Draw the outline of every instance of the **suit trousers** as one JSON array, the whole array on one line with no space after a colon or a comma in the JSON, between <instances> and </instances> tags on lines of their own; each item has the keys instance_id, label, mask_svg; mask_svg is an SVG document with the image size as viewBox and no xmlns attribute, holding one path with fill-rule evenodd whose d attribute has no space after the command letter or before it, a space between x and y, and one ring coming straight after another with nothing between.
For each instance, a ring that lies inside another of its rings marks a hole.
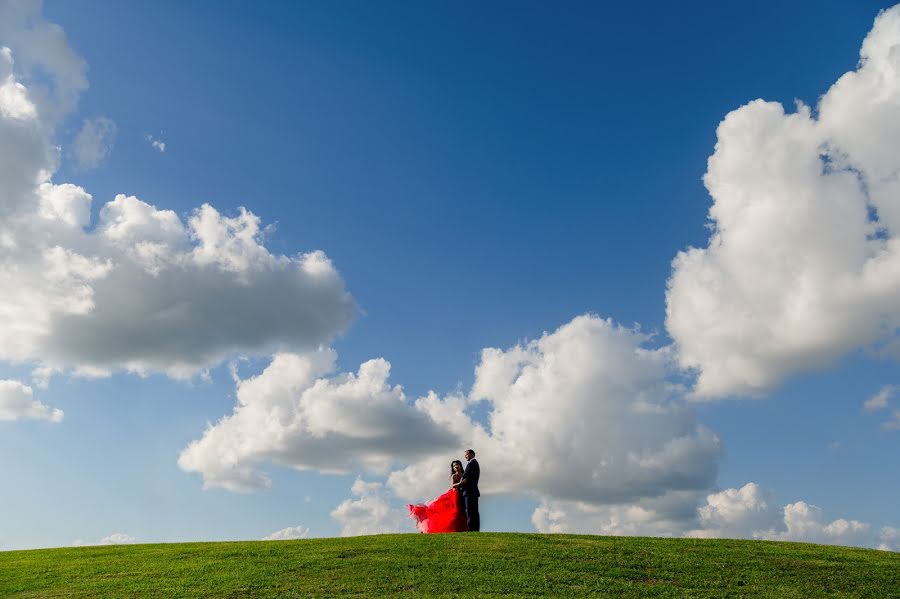
<instances>
[{"instance_id":1,"label":"suit trousers","mask_svg":"<svg viewBox=\"0 0 900 599\"><path fill-rule=\"evenodd\" d=\"M478 509L478 496L470 495L465 495L464 500L467 518L468 530L476 532L480 530L480 517Z\"/></svg>"}]
</instances>

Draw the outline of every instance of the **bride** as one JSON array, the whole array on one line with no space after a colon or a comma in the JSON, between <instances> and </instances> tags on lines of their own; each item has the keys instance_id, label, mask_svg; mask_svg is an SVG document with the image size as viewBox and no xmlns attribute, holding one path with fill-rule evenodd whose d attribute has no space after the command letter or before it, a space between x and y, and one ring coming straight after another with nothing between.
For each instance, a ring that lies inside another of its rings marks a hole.
<instances>
[{"instance_id":1,"label":"bride","mask_svg":"<svg viewBox=\"0 0 900 599\"><path fill-rule=\"evenodd\" d=\"M467 520L461 491L456 486L463 477L463 469L461 461L455 459L450 466L451 471L450 478L451 488L446 492L430 502L423 505L407 505L411 517L415 519L417 529L423 533L467 532Z\"/></svg>"}]
</instances>

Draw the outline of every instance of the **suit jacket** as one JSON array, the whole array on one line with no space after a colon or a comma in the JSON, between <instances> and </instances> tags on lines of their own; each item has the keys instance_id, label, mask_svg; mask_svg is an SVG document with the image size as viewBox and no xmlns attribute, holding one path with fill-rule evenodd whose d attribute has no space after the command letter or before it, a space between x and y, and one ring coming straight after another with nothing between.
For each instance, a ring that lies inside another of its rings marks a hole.
<instances>
[{"instance_id":1,"label":"suit jacket","mask_svg":"<svg viewBox=\"0 0 900 599\"><path fill-rule=\"evenodd\" d=\"M466 464L464 469L463 478L466 482L462 487L463 496L469 496L480 497L480 493L478 487L480 472L478 461L474 458Z\"/></svg>"}]
</instances>

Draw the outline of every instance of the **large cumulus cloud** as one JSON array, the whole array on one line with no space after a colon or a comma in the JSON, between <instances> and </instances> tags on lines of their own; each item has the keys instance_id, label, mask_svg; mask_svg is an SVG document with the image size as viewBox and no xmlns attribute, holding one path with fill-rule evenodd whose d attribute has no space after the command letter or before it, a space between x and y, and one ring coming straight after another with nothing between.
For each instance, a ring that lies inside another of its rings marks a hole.
<instances>
[{"instance_id":1,"label":"large cumulus cloud","mask_svg":"<svg viewBox=\"0 0 900 599\"><path fill-rule=\"evenodd\" d=\"M451 432L440 427L422 411L408 403L401 387L388 384L390 364L380 358L361 365L357 373L334 373L336 355L333 350L321 349L303 354L278 354L261 374L237 383L237 404L233 413L208 428L201 438L191 443L179 456L181 469L202 474L205 488L219 487L235 491L248 491L269 487L269 481L262 468L268 462L299 469L314 469L325 472L348 472L355 468L382 472L398 460L411 460L417 455L452 451L458 441Z\"/></svg>"},{"instance_id":2,"label":"large cumulus cloud","mask_svg":"<svg viewBox=\"0 0 900 599\"><path fill-rule=\"evenodd\" d=\"M823 509L801 500L779 507L775 504L772 493L751 482L739 488L731 488L706 494L685 492L671 493L630 503L603 505L592 505L581 502L545 500L535 510L531 519L537 531L548 533L587 533L613 535L672 536L702 538L734 538L775 540L876 548L900 552L900 536L897 529L888 526L877 529L867 523L853 519L839 518L829 521Z\"/></svg>"},{"instance_id":3,"label":"large cumulus cloud","mask_svg":"<svg viewBox=\"0 0 900 599\"><path fill-rule=\"evenodd\" d=\"M889 526L877 529L865 522L845 518L827 519L823 509L800 500L778 508L774 501L773 495L755 483L748 483L742 487L717 491L704 496L699 493L669 493L660 497L622 504L596 505L567 501L544 501L534 511L532 522L539 532L558 533L584 533L614 535L679 536L703 538L759 539L879 548L889 551L900 551L900 536L897 529Z\"/></svg>"},{"instance_id":4,"label":"large cumulus cloud","mask_svg":"<svg viewBox=\"0 0 900 599\"><path fill-rule=\"evenodd\" d=\"M774 504L771 493L766 492L756 483L748 483L742 487L727 489L708 495L705 503L698 510L698 528L688 532L687 536L744 538L810 542L815 543L870 547L899 551L900 547L892 527L874 528L870 524L853 519L839 518L830 521L822 508L801 500L778 507Z\"/></svg>"},{"instance_id":5,"label":"large cumulus cloud","mask_svg":"<svg viewBox=\"0 0 900 599\"><path fill-rule=\"evenodd\" d=\"M1 5L0 41L13 45L0 48L0 288L0 360L33 364L39 383L55 371L70 370L80 374L101 375L120 368L136 372L160 371L175 376L189 376L234 354L267 355L277 351L312 349L343 331L358 311L336 269L321 250L287 256L271 254L264 245L267 231L256 216L243 208L229 217L206 203L185 218L132 196L120 195L100 208L97 220L92 222L92 196L81 187L52 180L60 155L53 138L58 119L72 109L85 85L83 64L69 48L61 29L40 20L39 3L21 2Z\"/></svg>"},{"instance_id":6,"label":"large cumulus cloud","mask_svg":"<svg viewBox=\"0 0 900 599\"><path fill-rule=\"evenodd\" d=\"M534 510L531 520L536 530L543 533L596 534L620 536L680 536L695 525L697 508L703 496L703 491L671 491L656 497L646 497L632 502L600 504L544 498Z\"/></svg>"},{"instance_id":7,"label":"large cumulus cloud","mask_svg":"<svg viewBox=\"0 0 900 599\"><path fill-rule=\"evenodd\" d=\"M599 504L633 501L674 491L706 489L715 481L720 449L718 436L695 421L694 415L679 397L679 388L668 383L669 350L647 348L648 336L592 315L583 315L530 343L505 349L485 349L475 373L475 382L468 398L452 396L441 399L433 395L418 400L416 405L478 452L490 471L483 488L489 493L520 493ZM390 474L390 486L401 496L411 498L426 496L445 483L446 459L432 458ZM465 408L485 402L488 413L486 428L468 416Z\"/></svg>"},{"instance_id":8,"label":"large cumulus cloud","mask_svg":"<svg viewBox=\"0 0 900 599\"><path fill-rule=\"evenodd\" d=\"M14 248L6 249L7 267L0 270L0 276L13 292L0 300L0 359L35 362L51 369L71 368L101 372L119 368L140 372L155 370L182 377L216 363L233 353L266 354L280 350L314 347L343 329L355 315L355 306L335 268L321 251L291 257L271 255L262 244L258 218L246 211L229 219L207 204L197 209L185 225L174 212L160 210L133 197L119 196L102 208L98 225L90 234L83 230L91 197L78 187L43 184L39 189L39 211L34 220L23 224Z\"/></svg>"},{"instance_id":9,"label":"large cumulus cloud","mask_svg":"<svg viewBox=\"0 0 900 599\"><path fill-rule=\"evenodd\" d=\"M410 520L407 514L397 506L393 505L388 494L381 483L373 482L367 482L361 479L357 479L352 486L352 493L354 497L341 502L331 513L332 518L341 526L341 536L354 536L404 532L409 530Z\"/></svg>"},{"instance_id":10,"label":"large cumulus cloud","mask_svg":"<svg viewBox=\"0 0 900 599\"><path fill-rule=\"evenodd\" d=\"M667 327L676 343L681 366L698 371L697 397L762 393L794 372L826 367L846 353L862 346L895 353L900 312L900 152L896 142L900 129L900 6L882 13L863 43L859 68L841 77L820 101L816 112L800 104L794 113L786 113L780 104L756 100L729 114L719 126L717 144L703 179L714 201L709 214L714 230L706 248L692 248L676 256L667 294Z\"/></svg>"},{"instance_id":11,"label":"large cumulus cloud","mask_svg":"<svg viewBox=\"0 0 900 599\"><path fill-rule=\"evenodd\" d=\"M381 358L364 363L357 373L333 374L335 356L331 350L278 355L261 375L238 382L236 407L182 452L179 463L184 470L201 473L205 486L247 491L269 485L261 467L266 463L344 473L356 467L374 473L388 473L388 488L403 499L423 499L445 490L448 464L466 446L475 447L485 466L484 493L512 493L597 504L618 503L662 496L668 493L706 491L715 481L720 450L718 436L697 423L675 388L666 381L670 357L665 349L647 349L648 336L592 315L584 315L528 344L483 351L471 393L442 396L432 393L409 402L399 387L388 384L389 364ZM488 412L486 422L474 417L474 412Z\"/></svg>"}]
</instances>

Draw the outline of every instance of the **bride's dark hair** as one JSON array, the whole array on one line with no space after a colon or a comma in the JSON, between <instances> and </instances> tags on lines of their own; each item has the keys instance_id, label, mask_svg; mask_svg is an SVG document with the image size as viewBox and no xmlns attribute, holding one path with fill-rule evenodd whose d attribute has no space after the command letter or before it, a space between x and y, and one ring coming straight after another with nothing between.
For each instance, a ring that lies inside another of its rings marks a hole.
<instances>
[{"instance_id":1,"label":"bride's dark hair","mask_svg":"<svg viewBox=\"0 0 900 599\"><path fill-rule=\"evenodd\" d=\"M451 475L455 473L454 468L453 469L454 464L459 464L461 472L462 470L462 464L460 460L453 460L451 463L450 467Z\"/></svg>"}]
</instances>

